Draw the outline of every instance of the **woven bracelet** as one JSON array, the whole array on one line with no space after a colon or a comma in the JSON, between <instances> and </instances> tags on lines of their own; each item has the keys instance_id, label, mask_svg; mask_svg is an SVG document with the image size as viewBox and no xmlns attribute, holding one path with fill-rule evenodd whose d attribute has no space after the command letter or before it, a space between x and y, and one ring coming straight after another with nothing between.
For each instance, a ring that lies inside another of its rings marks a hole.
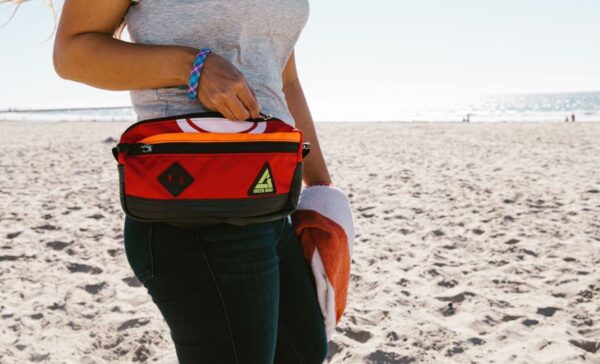
<instances>
[{"instance_id":1,"label":"woven bracelet","mask_svg":"<svg viewBox=\"0 0 600 364\"><path fill-rule=\"evenodd\" d=\"M211 51L211 49L207 48L201 48L197 54L193 65L190 74L188 85L188 97L191 99L197 99L198 95L198 91L200 76L206 58Z\"/></svg>"}]
</instances>

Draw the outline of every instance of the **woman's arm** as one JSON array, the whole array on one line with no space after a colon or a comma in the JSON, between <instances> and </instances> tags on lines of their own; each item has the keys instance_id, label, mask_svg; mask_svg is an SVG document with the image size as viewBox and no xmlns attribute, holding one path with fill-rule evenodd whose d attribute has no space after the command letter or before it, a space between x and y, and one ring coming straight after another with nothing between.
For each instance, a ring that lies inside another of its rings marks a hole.
<instances>
[{"instance_id":1,"label":"woman's arm","mask_svg":"<svg viewBox=\"0 0 600 364\"><path fill-rule=\"evenodd\" d=\"M189 74L198 50L190 47L162 45L150 45L131 43L116 39L112 36L131 3L130 0L112 0L108 1L86 0L66 0L62 12L55 41L53 60L56 72L63 78L110 90L126 90L187 85ZM217 54L211 53L206 59L199 85L199 101L209 109L218 111L231 120L244 120L250 117L259 118L260 107L254 93L239 70Z\"/></svg>"},{"instance_id":2,"label":"woman's arm","mask_svg":"<svg viewBox=\"0 0 600 364\"><path fill-rule=\"evenodd\" d=\"M293 51L282 73L283 81L283 89L288 107L295 121L296 127L302 131L305 141L311 142L311 150L305 161L303 175L303 179L306 185L330 184L332 182L320 147L314 123L297 74L294 52Z\"/></svg>"},{"instance_id":3,"label":"woman's arm","mask_svg":"<svg viewBox=\"0 0 600 364\"><path fill-rule=\"evenodd\" d=\"M55 41L53 57L55 71L63 78L87 84L99 88L111 90L125 90L174 86L185 84L197 50L188 47L147 45L130 43L113 38L112 34L119 24L130 4L129 0L107 1L81 0L67 0L64 5Z\"/></svg>"}]
</instances>

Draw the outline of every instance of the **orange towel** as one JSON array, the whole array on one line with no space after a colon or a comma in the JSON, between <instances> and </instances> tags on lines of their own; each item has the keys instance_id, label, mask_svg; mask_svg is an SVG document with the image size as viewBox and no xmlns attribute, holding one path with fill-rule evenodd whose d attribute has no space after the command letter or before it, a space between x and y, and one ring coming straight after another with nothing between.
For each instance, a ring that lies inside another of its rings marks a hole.
<instances>
[{"instance_id":1,"label":"orange towel","mask_svg":"<svg viewBox=\"0 0 600 364\"><path fill-rule=\"evenodd\" d=\"M346 307L350 272L351 256L353 251L354 227L351 209L348 197L341 189L331 186L313 186L302 189L297 210L291 216L293 228L298 236L303 249L304 255L311 267L315 280L318 298L325 324L328 340L332 337L335 327L340 320Z\"/></svg>"}]
</instances>

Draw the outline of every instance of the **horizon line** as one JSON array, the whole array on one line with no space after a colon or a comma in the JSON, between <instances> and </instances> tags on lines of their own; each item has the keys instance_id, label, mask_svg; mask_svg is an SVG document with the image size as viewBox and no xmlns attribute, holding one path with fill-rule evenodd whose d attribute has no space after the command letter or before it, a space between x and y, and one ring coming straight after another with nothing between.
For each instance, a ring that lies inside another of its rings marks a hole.
<instances>
[{"instance_id":1,"label":"horizon line","mask_svg":"<svg viewBox=\"0 0 600 364\"><path fill-rule=\"evenodd\" d=\"M15 112L15 113L28 112L48 112L61 111L84 110L99 110L122 109L133 109L133 105L125 105L123 106L101 106L79 107L65 107L49 108L39 109L31 108L9 107L5 109L0 109L0 113ZM600 93L600 90L591 91L566 91L544 92L533 92L501 93L475 94L472 95L483 96L509 96L532 95L542 95L565 94L581 94Z\"/></svg>"}]
</instances>

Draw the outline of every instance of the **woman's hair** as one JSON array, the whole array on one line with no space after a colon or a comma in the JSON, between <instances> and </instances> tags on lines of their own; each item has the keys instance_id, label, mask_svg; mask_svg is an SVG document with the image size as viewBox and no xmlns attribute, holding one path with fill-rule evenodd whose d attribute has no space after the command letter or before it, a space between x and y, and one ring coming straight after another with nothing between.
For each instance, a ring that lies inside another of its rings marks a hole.
<instances>
[{"instance_id":1,"label":"woman's hair","mask_svg":"<svg viewBox=\"0 0 600 364\"><path fill-rule=\"evenodd\" d=\"M4 24L0 24L0 28L4 26L10 22L15 15L21 5L30 0L0 0L0 4L14 4L15 8L8 19ZM114 38L120 39L123 31L126 25L125 19L123 18L113 34ZM50 38L56 29L56 10L52 0L42 0L48 5L51 10L53 17L55 21L55 26L52 33L49 37ZM132 1L132 5L137 4L137 1Z\"/></svg>"},{"instance_id":2,"label":"woman's hair","mask_svg":"<svg viewBox=\"0 0 600 364\"><path fill-rule=\"evenodd\" d=\"M28 1L30 0L0 0L0 4L4 4L6 3L11 4L15 4L15 8L6 22L0 25L0 27L2 27L9 23L15 15L19 8L24 2ZM44 0L42 1L46 2L51 10L56 25L56 11L53 3L52 0Z\"/></svg>"},{"instance_id":3,"label":"woman's hair","mask_svg":"<svg viewBox=\"0 0 600 364\"><path fill-rule=\"evenodd\" d=\"M118 26L115 30L113 34L113 38L120 39L123 31L126 26L126 23L125 18L123 18ZM128 6L134 6L138 4L140 0L130 0L130 5Z\"/></svg>"}]
</instances>

